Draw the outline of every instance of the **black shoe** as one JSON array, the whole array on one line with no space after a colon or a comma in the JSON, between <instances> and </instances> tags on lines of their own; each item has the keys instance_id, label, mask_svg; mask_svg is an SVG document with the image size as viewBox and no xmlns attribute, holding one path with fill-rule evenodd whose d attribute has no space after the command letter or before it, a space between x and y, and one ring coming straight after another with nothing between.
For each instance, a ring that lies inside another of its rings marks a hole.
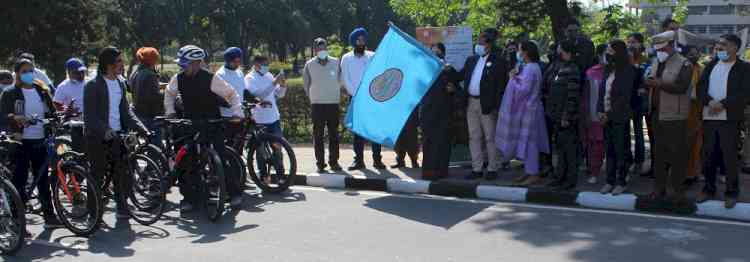
<instances>
[{"instance_id":1,"label":"black shoe","mask_svg":"<svg viewBox=\"0 0 750 262\"><path fill-rule=\"evenodd\" d=\"M554 180L546 184L545 187L551 189L556 189L560 188L563 184L563 180L558 179L554 179Z\"/></svg>"},{"instance_id":2,"label":"black shoe","mask_svg":"<svg viewBox=\"0 0 750 262\"><path fill-rule=\"evenodd\" d=\"M698 183L698 178L696 177L692 178L686 178L682 184L684 188L689 188L693 186Z\"/></svg>"},{"instance_id":3,"label":"black shoe","mask_svg":"<svg viewBox=\"0 0 750 262\"><path fill-rule=\"evenodd\" d=\"M331 163L330 166L331 170L335 172L338 172L343 171L342 167L337 163Z\"/></svg>"},{"instance_id":4,"label":"black shoe","mask_svg":"<svg viewBox=\"0 0 750 262\"><path fill-rule=\"evenodd\" d=\"M505 162L503 163L502 164L501 169L505 171L506 171L510 170L510 162Z\"/></svg>"},{"instance_id":5,"label":"black shoe","mask_svg":"<svg viewBox=\"0 0 750 262\"><path fill-rule=\"evenodd\" d=\"M575 190L577 186L578 185L574 182L570 182L572 183L566 183L560 186L559 188L562 190Z\"/></svg>"},{"instance_id":6,"label":"black shoe","mask_svg":"<svg viewBox=\"0 0 750 262\"><path fill-rule=\"evenodd\" d=\"M482 178L483 176L482 172L472 172L472 173L466 176L465 175L465 179L472 180L474 180Z\"/></svg>"},{"instance_id":7,"label":"black shoe","mask_svg":"<svg viewBox=\"0 0 750 262\"><path fill-rule=\"evenodd\" d=\"M317 167L318 173L324 173L328 172L326 170L326 165L324 164L319 165Z\"/></svg>"},{"instance_id":8,"label":"black shoe","mask_svg":"<svg viewBox=\"0 0 750 262\"><path fill-rule=\"evenodd\" d=\"M374 168L382 170L383 169L387 169L387 167L383 164L381 160L375 160L373 166Z\"/></svg>"},{"instance_id":9,"label":"black shoe","mask_svg":"<svg viewBox=\"0 0 750 262\"><path fill-rule=\"evenodd\" d=\"M497 172L487 172L487 175L484 177L488 180L494 180L498 178L498 176Z\"/></svg>"},{"instance_id":10,"label":"black shoe","mask_svg":"<svg viewBox=\"0 0 750 262\"><path fill-rule=\"evenodd\" d=\"M355 161L349 168L348 166L348 171L352 171L364 169L366 168L365 164L361 162L357 161Z\"/></svg>"},{"instance_id":11,"label":"black shoe","mask_svg":"<svg viewBox=\"0 0 750 262\"><path fill-rule=\"evenodd\" d=\"M402 160L397 160L397 163L394 165L390 166L390 168L395 169L402 168L406 167L405 162Z\"/></svg>"}]
</instances>

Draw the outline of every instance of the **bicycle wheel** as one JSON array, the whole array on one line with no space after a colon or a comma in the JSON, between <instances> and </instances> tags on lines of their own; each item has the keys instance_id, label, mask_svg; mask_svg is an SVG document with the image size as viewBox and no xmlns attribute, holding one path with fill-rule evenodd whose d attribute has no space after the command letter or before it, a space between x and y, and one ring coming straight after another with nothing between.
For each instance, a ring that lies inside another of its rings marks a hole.
<instances>
[{"instance_id":1,"label":"bicycle wheel","mask_svg":"<svg viewBox=\"0 0 750 262\"><path fill-rule=\"evenodd\" d=\"M207 195L205 205L208 217L210 221L215 222L220 218L224 211L225 207L225 200L227 195L223 164L218 154L213 148L206 148L203 152L199 161L198 171L202 177Z\"/></svg>"},{"instance_id":2,"label":"bicycle wheel","mask_svg":"<svg viewBox=\"0 0 750 262\"><path fill-rule=\"evenodd\" d=\"M64 226L78 236L87 236L92 234L98 230L100 225L102 210L103 212L101 197L97 181L89 174L88 170L78 163L74 161L68 161L61 164L60 168L56 172L52 179L57 179L53 186L53 203L57 214Z\"/></svg>"},{"instance_id":3,"label":"bicycle wheel","mask_svg":"<svg viewBox=\"0 0 750 262\"><path fill-rule=\"evenodd\" d=\"M248 144L247 158L252 170L248 172L251 178L259 188L260 187L264 193L280 193L286 191L293 183L297 168L296 157L291 145L284 139L280 137L268 134L262 134L254 141L250 141Z\"/></svg>"},{"instance_id":4,"label":"bicycle wheel","mask_svg":"<svg viewBox=\"0 0 750 262\"><path fill-rule=\"evenodd\" d=\"M130 166L124 177L121 177L120 183L121 191L125 197L124 202L129 215L137 222L142 225L151 225L160 219L166 206L166 181L160 168L153 160L146 156L138 154L139 155L132 155L129 161Z\"/></svg>"},{"instance_id":5,"label":"bicycle wheel","mask_svg":"<svg viewBox=\"0 0 750 262\"><path fill-rule=\"evenodd\" d=\"M137 148L135 153L138 154L143 155L149 158L155 162L163 173L164 174L168 173L170 170L168 157L164 153L162 149L155 145L151 144L144 144Z\"/></svg>"},{"instance_id":6,"label":"bicycle wheel","mask_svg":"<svg viewBox=\"0 0 750 262\"><path fill-rule=\"evenodd\" d=\"M234 149L232 147L226 146L224 150L222 159L224 162L224 167L225 175L229 176L232 175L236 176L239 178L234 182L239 184L241 190L244 190L243 186L246 184L247 178L247 166L245 162L239 153Z\"/></svg>"},{"instance_id":7,"label":"bicycle wheel","mask_svg":"<svg viewBox=\"0 0 750 262\"><path fill-rule=\"evenodd\" d=\"M6 177L10 174L8 170L2 167L2 183L0 183L0 251L4 255L13 255L23 246L25 231L25 207L18 192L11 182Z\"/></svg>"}]
</instances>

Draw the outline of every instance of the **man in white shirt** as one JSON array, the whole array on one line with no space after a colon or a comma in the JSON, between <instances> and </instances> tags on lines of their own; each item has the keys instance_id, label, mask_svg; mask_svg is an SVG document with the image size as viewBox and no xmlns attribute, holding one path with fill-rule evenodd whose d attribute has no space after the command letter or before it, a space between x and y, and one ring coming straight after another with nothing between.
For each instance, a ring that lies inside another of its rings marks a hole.
<instances>
[{"instance_id":1,"label":"man in white shirt","mask_svg":"<svg viewBox=\"0 0 750 262\"><path fill-rule=\"evenodd\" d=\"M733 208L736 204L740 189L738 176L737 141L739 137L738 123L744 120L744 109L750 97L750 64L738 59L738 50L742 43L738 35L728 34L720 37L715 49L717 58L706 67L697 86L700 100L703 104L704 155L707 156L704 188L697 198L699 203L709 200L716 194L716 171L718 163L709 160L716 158L714 148L718 145L721 150L722 159L727 171L725 199L725 208Z\"/></svg>"},{"instance_id":2,"label":"man in white shirt","mask_svg":"<svg viewBox=\"0 0 750 262\"><path fill-rule=\"evenodd\" d=\"M77 58L71 58L64 64L67 72L68 78L59 84L53 99L54 107L59 111L66 110L72 104L72 108L70 108L71 113L83 113L83 91L87 69L81 60Z\"/></svg>"},{"instance_id":3,"label":"man in white shirt","mask_svg":"<svg viewBox=\"0 0 750 262\"><path fill-rule=\"evenodd\" d=\"M276 99L284 97L286 93L286 80L284 75L280 75L275 78L269 71L268 59L263 56L255 56L253 70L245 77L244 81L250 93L260 99L261 103L252 110L252 115L255 122L260 126L265 127L267 132L282 137L283 135L280 123L280 114L278 108Z\"/></svg>"},{"instance_id":4,"label":"man in white shirt","mask_svg":"<svg viewBox=\"0 0 750 262\"><path fill-rule=\"evenodd\" d=\"M367 31L363 28L357 28L350 34L349 38L350 44L354 49L344 55L341 60L341 80L348 94L352 97L356 95L357 91L366 69L375 53L367 50L366 47ZM364 149L365 139L353 133L354 138L353 145L355 156L354 163L347 169L351 171L365 168L363 153ZM381 145L371 142L373 154L373 166L377 169L385 169L386 167L382 162L381 149ZM353 99L349 101L353 102Z\"/></svg>"},{"instance_id":5,"label":"man in white shirt","mask_svg":"<svg viewBox=\"0 0 750 262\"><path fill-rule=\"evenodd\" d=\"M246 90L245 76L241 68L243 53L241 49L237 47L230 47L225 50L224 55L225 65L216 71L216 75L221 78L230 86L235 90L235 92L239 97L239 103L244 102L244 95L247 89ZM234 141L241 130L241 122L231 124L227 124L225 127L225 136L230 141ZM232 112L231 108L222 107L220 109L222 117L232 117L234 113ZM241 143L232 143L229 145L235 145L238 152L242 152Z\"/></svg>"}]
</instances>

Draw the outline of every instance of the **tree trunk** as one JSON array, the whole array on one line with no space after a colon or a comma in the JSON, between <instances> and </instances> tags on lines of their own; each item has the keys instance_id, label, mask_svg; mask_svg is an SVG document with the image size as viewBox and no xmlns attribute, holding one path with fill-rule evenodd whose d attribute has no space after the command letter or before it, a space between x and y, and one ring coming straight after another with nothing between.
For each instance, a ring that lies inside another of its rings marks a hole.
<instances>
[{"instance_id":1,"label":"tree trunk","mask_svg":"<svg viewBox=\"0 0 750 262\"><path fill-rule=\"evenodd\" d=\"M549 16L550 16L555 40L558 41L564 38L565 23L569 20L572 16L568 8L568 4L567 0L543 0Z\"/></svg>"}]
</instances>

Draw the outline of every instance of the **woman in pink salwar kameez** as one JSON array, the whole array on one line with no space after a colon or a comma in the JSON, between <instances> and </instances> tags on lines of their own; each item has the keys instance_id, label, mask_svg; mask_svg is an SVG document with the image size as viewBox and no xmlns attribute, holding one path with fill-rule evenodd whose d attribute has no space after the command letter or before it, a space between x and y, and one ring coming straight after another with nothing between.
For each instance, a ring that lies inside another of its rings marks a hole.
<instances>
[{"instance_id":1,"label":"woman in pink salwar kameez","mask_svg":"<svg viewBox=\"0 0 750 262\"><path fill-rule=\"evenodd\" d=\"M539 54L538 47L533 42L527 41L519 45L517 55L518 61L523 61L520 72L518 68L512 71L503 98L499 113L496 136L496 144L506 161L516 159L524 162L525 175L514 180L522 186L528 186L540 182L539 172L540 168L539 153L549 153L549 147L547 130L545 122L541 91L542 87L542 74L539 63Z\"/></svg>"}]
</instances>

